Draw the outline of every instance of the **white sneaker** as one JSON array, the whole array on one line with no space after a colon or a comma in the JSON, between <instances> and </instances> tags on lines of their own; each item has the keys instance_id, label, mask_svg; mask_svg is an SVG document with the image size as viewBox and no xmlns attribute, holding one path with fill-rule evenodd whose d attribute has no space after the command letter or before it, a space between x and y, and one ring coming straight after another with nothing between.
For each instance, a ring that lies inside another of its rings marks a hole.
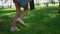
<instances>
[{"instance_id":1,"label":"white sneaker","mask_svg":"<svg viewBox=\"0 0 60 34\"><path fill-rule=\"evenodd\" d=\"M19 31L21 30L16 27L15 28L13 27L12 26L10 31L12 32L15 31Z\"/></svg>"},{"instance_id":2,"label":"white sneaker","mask_svg":"<svg viewBox=\"0 0 60 34\"><path fill-rule=\"evenodd\" d=\"M18 23L19 21L23 26L27 26L26 25L22 19L18 18L17 19Z\"/></svg>"}]
</instances>

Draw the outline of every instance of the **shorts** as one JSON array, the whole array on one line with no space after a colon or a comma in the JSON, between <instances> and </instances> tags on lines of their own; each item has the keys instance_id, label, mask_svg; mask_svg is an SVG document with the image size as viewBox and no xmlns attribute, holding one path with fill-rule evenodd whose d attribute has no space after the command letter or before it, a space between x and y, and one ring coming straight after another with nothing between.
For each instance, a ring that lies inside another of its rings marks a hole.
<instances>
[{"instance_id":1,"label":"shorts","mask_svg":"<svg viewBox=\"0 0 60 34\"><path fill-rule=\"evenodd\" d=\"M28 7L28 0L16 0L20 5L22 7Z\"/></svg>"}]
</instances>

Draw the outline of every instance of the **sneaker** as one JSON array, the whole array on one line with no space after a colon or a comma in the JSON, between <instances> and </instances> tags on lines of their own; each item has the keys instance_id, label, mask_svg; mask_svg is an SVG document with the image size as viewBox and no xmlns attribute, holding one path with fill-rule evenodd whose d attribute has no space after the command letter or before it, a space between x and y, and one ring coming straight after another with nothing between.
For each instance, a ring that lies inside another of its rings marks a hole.
<instances>
[{"instance_id":1,"label":"sneaker","mask_svg":"<svg viewBox=\"0 0 60 34\"><path fill-rule=\"evenodd\" d=\"M22 24L25 28L26 25L24 21L22 19L18 18L17 17L17 21L21 23L19 24Z\"/></svg>"},{"instance_id":2,"label":"sneaker","mask_svg":"<svg viewBox=\"0 0 60 34\"><path fill-rule=\"evenodd\" d=\"M13 27L12 26L10 31L12 32L15 31L19 31L21 30L16 27L15 28Z\"/></svg>"}]
</instances>

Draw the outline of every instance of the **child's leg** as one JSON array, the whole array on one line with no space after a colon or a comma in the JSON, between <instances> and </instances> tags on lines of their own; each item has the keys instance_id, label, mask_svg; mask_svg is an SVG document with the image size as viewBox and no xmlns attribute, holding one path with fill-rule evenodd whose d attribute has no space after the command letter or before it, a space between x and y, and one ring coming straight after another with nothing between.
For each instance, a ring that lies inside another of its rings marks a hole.
<instances>
[{"instance_id":1,"label":"child's leg","mask_svg":"<svg viewBox=\"0 0 60 34\"><path fill-rule=\"evenodd\" d=\"M13 21L12 28L16 28L16 20L20 15L20 4L19 3L15 1L14 4L15 2L16 10L16 14Z\"/></svg>"},{"instance_id":2,"label":"child's leg","mask_svg":"<svg viewBox=\"0 0 60 34\"><path fill-rule=\"evenodd\" d=\"M25 28L26 25L22 19L24 18L22 17L25 17L28 12L28 8L24 7L24 12L19 16L21 17L16 20L20 22L20 24L22 24Z\"/></svg>"},{"instance_id":3,"label":"child's leg","mask_svg":"<svg viewBox=\"0 0 60 34\"><path fill-rule=\"evenodd\" d=\"M28 12L28 8L26 7L24 7L24 11L20 16L21 19L23 19L26 15Z\"/></svg>"},{"instance_id":4,"label":"child's leg","mask_svg":"<svg viewBox=\"0 0 60 34\"><path fill-rule=\"evenodd\" d=\"M20 15L20 3L19 5L16 1L15 5L16 7L16 15L15 15L12 27L16 27L16 20Z\"/></svg>"}]
</instances>

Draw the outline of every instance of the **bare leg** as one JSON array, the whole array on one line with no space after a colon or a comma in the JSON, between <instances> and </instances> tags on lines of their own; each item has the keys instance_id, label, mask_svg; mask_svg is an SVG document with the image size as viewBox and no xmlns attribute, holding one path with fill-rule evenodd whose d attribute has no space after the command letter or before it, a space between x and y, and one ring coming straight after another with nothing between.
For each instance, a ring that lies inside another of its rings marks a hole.
<instances>
[{"instance_id":1,"label":"bare leg","mask_svg":"<svg viewBox=\"0 0 60 34\"><path fill-rule=\"evenodd\" d=\"M21 19L23 19L26 15L28 12L28 8L24 7L24 11L20 16Z\"/></svg>"},{"instance_id":2,"label":"bare leg","mask_svg":"<svg viewBox=\"0 0 60 34\"><path fill-rule=\"evenodd\" d=\"M16 3L15 2L16 10L16 15L15 15L12 27L16 27L16 20L20 15L20 4Z\"/></svg>"},{"instance_id":3,"label":"bare leg","mask_svg":"<svg viewBox=\"0 0 60 34\"><path fill-rule=\"evenodd\" d=\"M19 21L21 25L25 27L26 25L24 21L22 20L26 15L28 12L28 8L24 7L24 12L19 16L21 17L16 20Z\"/></svg>"},{"instance_id":4,"label":"bare leg","mask_svg":"<svg viewBox=\"0 0 60 34\"><path fill-rule=\"evenodd\" d=\"M15 2L16 10L16 14L13 21L12 28L11 26L11 31L13 31L17 29L16 26L17 20L16 20L20 15L20 4L19 3L15 1L14 4Z\"/></svg>"}]
</instances>

